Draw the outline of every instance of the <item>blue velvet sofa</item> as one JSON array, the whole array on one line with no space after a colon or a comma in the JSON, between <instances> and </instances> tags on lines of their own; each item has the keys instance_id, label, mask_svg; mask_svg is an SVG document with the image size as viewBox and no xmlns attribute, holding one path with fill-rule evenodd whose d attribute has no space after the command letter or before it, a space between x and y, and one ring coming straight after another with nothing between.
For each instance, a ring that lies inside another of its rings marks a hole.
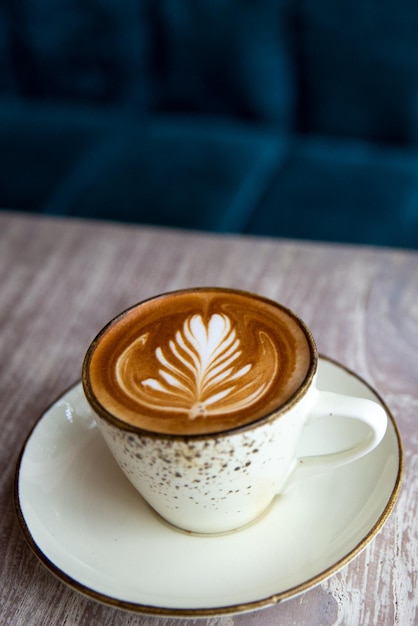
<instances>
[{"instance_id":1,"label":"blue velvet sofa","mask_svg":"<svg viewBox=\"0 0 418 626\"><path fill-rule=\"evenodd\" d=\"M418 248L418 2L412 0L162 0L5 0L0 6L0 208L209 230Z\"/></svg>"}]
</instances>

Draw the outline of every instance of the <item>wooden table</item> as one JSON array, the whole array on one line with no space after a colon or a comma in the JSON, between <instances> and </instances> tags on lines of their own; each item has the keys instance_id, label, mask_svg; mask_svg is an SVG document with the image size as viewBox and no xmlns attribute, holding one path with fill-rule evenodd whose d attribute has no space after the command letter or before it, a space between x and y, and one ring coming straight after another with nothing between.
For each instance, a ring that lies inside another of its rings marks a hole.
<instances>
[{"instance_id":1,"label":"wooden table","mask_svg":"<svg viewBox=\"0 0 418 626\"><path fill-rule=\"evenodd\" d=\"M13 498L15 468L20 449L29 431L47 405L80 376L80 364L89 341L110 318L133 303L163 291L198 285L231 286L259 292L292 307L312 328L320 351L359 373L384 397L400 427L405 449L405 474L399 499L386 525L372 543L353 561L329 579L297 597L256 612L201 619L202 626L326 625L363 626L369 624L411 626L418 623L418 256L415 252L195 233L4 213L0 214L0 342L1 364L0 391L0 623L10 625L105 625L171 626L180 622L169 617L144 616L103 605L76 592L50 574L30 550L17 523Z\"/></svg>"}]
</instances>

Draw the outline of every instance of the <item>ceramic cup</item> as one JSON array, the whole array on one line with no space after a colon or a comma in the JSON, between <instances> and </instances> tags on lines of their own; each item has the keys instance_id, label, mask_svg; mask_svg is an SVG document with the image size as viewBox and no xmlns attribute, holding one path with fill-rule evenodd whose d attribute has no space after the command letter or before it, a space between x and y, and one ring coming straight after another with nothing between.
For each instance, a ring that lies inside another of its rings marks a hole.
<instances>
[{"instance_id":1,"label":"ceramic cup","mask_svg":"<svg viewBox=\"0 0 418 626\"><path fill-rule=\"evenodd\" d=\"M185 531L214 534L238 529L257 519L269 506L275 497L299 479L307 480L311 473L326 471L359 458L374 449L384 436L387 424L386 412L374 401L316 389L318 354L312 334L302 320L286 307L261 296L237 290L216 288L197 288L167 293L135 305L115 318L101 330L88 349L83 364L83 386L100 431L119 466L149 505L168 522ZM330 414L333 420L349 418L363 422L362 438L355 446L328 454L298 458L297 447L305 425Z\"/></svg>"}]
</instances>

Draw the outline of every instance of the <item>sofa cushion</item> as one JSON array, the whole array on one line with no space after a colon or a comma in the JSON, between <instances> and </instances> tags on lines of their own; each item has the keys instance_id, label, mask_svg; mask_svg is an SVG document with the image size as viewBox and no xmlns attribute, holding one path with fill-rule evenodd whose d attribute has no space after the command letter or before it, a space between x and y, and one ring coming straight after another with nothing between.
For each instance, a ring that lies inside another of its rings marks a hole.
<instances>
[{"instance_id":1,"label":"sofa cushion","mask_svg":"<svg viewBox=\"0 0 418 626\"><path fill-rule=\"evenodd\" d=\"M43 102L27 102L12 98L2 98L0 102L0 143L2 152L0 174L0 207L28 211L41 211L49 199L51 192L68 174L80 158L99 138L107 129L109 115L103 116L87 107L65 107Z\"/></svg>"},{"instance_id":2,"label":"sofa cushion","mask_svg":"<svg viewBox=\"0 0 418 626\"><path fill-rule=\"evenodd\" d=\"M148 22L145 14L147 1L107 0L103 2L92 2L41 0L3 3L0 9L0 23L5 24L3 46L8 56L9 69L13 76L12 91L14 95L32 98L46 98L70 102L101 103L125 103L136 107L141 112L147 109L149 101L147 77L149 72L148 55Z\"/></svg>"},{"instance_id":3,"label":"sofa cushion","mask_svg":"<svg viewBox=\"0 0 418 626\"><path fill-rule=\"evenodd\" d=\"M181 111L223 115L274 123L285 129L292 123L295 100L292 62L290 58L290 45L285 0L265 0L261 2L244 2L236 0L161 0L154 3L155 18L150 22L153 26L154 62L154 72L159 84L157 107L164 111Z\"/></svg>"},{"instance_id":4,"label":"sofa cushion","mask_svg":"<svg viewBox=\"0 0 418 626\"><path fill-rule=\"evenodd\" d=\"M287 139L243 124L220 122L212 119L156 118L142 124L125 117L113 125L75 162L65 178L59 180L43 210L48 213L90 217L128 222L138 222L178 227L224 231L241 231L282 161L286 152Z\"/></svg>"},{"instance_id":5,"label":"sofa cushion","mask_svg":"<svg viewBox=\"0 0 418 626\"><path fill-rule=\"evenodd\" d=\"M418 151L411 151L378 147L363 142L331 140L319 137L313 138L298 137L290 146L288 156L271 186L249 220L245 232L254 234L334 241L418 248Z\"/></svg>"},{"instance_id":6,"label":"sofa cushion","mask_svg":"<svg viewBox=\"0 0 418 626\"><path fill-rule=\"evenodd\" d=\"M299 81L300 104L299 109L299 130L338 137L347 137L365 139L394 144L418 143L418 4L413 0L376 2L372 0L345 0L339 3L332 0L301 0L294 17L295 28L294 35L295 55L298 59L296 71Z\"/></svg>"}]
</instances>

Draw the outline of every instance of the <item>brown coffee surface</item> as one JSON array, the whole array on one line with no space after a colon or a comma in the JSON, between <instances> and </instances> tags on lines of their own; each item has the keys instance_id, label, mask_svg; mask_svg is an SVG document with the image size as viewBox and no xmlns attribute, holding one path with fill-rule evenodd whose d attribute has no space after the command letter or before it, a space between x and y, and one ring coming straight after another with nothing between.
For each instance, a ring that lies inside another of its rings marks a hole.
<instances>
[{"instance_id":1,"label":"brown coffee surface","mask_svg":"<svg viewBox=\"0 0 418 626\"><path fill-rule=\"evenodd\" d=\"M98 336L87 353L83 368L83 380L87 395L99 413L110 414L128 425L160 433L188 435L220 432L245 425L270 414L289 402L307 382L313 368L315 347L309 332L300 320L284 308L262 297L238 291L213 288L181 291L154 298L132 308L111 322Z\"/></svg>"}]
</instances>

